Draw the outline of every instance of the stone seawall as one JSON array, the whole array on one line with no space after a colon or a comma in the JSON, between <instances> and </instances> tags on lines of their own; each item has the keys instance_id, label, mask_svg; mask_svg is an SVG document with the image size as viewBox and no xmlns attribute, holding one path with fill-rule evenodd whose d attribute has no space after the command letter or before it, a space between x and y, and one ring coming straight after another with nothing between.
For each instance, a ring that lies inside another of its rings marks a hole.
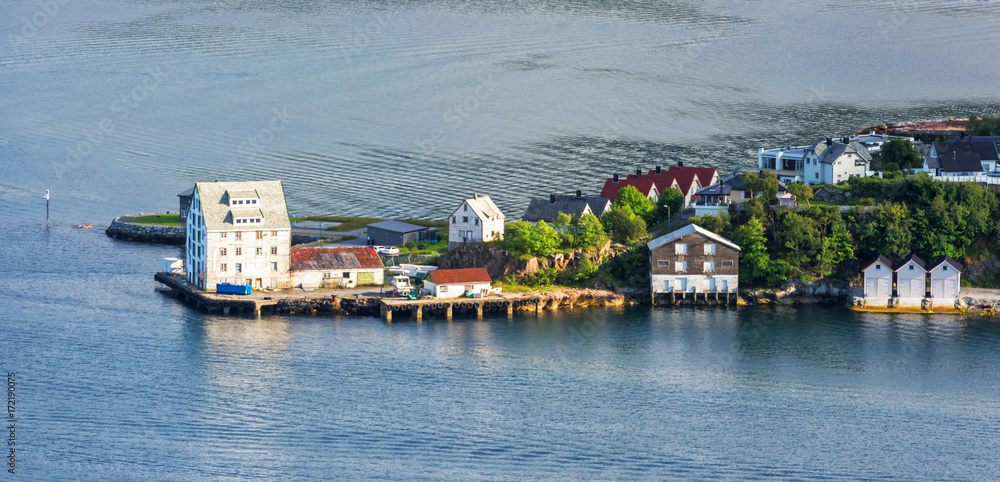
<instances>
[{"instance_id":1,"label":"stone seawall","mask_svg":"<svg viewBox=\"0 0 1000 482\"><path fill-rule=\"evenodd\" d=\"M106 235L113 238L123 240L161 244L180 245L185 244L185 228L181 226L170 226L135 224L123 220L123 218L128 218L128 216L123 216L114 219L110 226L105 231Z\"/></svg>"}]
</instances>

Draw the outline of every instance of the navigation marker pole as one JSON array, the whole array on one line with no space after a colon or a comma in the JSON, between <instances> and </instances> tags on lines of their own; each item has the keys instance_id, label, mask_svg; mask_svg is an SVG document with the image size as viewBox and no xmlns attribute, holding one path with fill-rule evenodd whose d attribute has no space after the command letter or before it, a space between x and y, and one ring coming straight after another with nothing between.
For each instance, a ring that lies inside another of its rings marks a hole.
<instances>
[{"instance_id":1,"label":"navigation marker pole","mask_svg":"<svg viewBox=\"0 0 1000 482\"><path fill-rule=\"evenodd\" d=\"M46 192L45 195L43 199L46 200L46 227L48 227L49 223L49 208L50 190L46 188Z\"/></svg>"}]
</instances>

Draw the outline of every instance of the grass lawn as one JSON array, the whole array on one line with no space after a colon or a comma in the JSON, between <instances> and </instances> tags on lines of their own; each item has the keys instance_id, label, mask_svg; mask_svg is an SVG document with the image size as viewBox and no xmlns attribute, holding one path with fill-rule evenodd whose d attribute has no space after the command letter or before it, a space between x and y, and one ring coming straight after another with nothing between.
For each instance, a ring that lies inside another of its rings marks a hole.
<instances>
[{"instance_id":1,"label":"grass lawn","mask_svg":"<svg viewBox=\"0 0 1000 482\"><path fill-rule=\"evenodd\" d=\"M514 293L553 292L565 289L573 289L570 287L555 285L547 285L534 287L518 284L511 284L497 281L492 285L495 287L502 287L502 293Z\"/></svg>"},{"instance_id":2,"label":"grass lawn","mask_svg":"<svg viewBox=\"0 0 1000 482\"><path fill-rule=\"evenodd\" d=\"M448 242L447 238L439 236L439 240L434 243L426 243L426 248L422 249L415 247L411 249L405 246L399 246L400 255L415 254L433 254L438 253L438 254L446 252L448 247Z\"/></svg>"},{"instance_id":3,"label":"grass lawn","mask_svg":"<svg viewBox=\"0 0 1000 482\"><path fill-rule=\"evenodd\" d=\"M139 216L131 218L133 223L176 226L183 226L186 224L182 222L181 223L179 214L156 214L152 215Z\"/></svg>"}]
</instances>

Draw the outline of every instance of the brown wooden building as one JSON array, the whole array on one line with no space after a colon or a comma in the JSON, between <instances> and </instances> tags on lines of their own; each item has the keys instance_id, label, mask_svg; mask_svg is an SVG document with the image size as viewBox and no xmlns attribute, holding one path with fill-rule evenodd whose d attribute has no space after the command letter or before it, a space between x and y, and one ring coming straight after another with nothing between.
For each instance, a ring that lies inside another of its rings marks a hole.
<instances>
[{"instance_id":1,"label":"brown wooden building","mask_svg":"<svg viewBox=\"0 0 1000 482\"><path fill-rule=\"evenodd\" d=\"M685 292L718 292L727 293L736 292L738 288L740 246L725 238L694 224L689 225L650 241L647 245L650 250L650 261L651 289L653 293Z\"/></svg>"}]
</instances>

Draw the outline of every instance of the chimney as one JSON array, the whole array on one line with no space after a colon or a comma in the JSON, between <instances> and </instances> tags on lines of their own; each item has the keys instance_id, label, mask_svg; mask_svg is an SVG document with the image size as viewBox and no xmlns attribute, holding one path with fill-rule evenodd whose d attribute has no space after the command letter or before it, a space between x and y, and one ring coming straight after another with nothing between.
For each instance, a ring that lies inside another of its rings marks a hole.
<instances>
[{"instance_id":1,"label":"chimney","mask_svg":"<svg viewBox=\"0 0 1000 482\"><path fill-rule=\"evenodd\" d=\"M613 183L618 183L619 181L619 176L617 173L613 175Z\"/></svg>"},{"instance_id":2,"label":"chimney","mask_svg":"<svg viewBox=\"0 0 1000 482\"><path fill-rule=\"evenodd\" d=\"M576 190L576 197L580 198L581 196L582 198L582 191L580 190Z\"/></svg>"},{"instance_id":3,"label":"chimney","mask_svg":"<svg viewBox=\"0 0 1000 482\"><path fill-rule=\"evenodd\" d=\"M641 169L637 168L636 170L636 174L637 176L642 175L642 173Z\"/></svg>"},{"instance_id":4,"label":"chimney","mask_svg":"<svg viewBox=\"0 0 1000 482\"><path fill-rule=\"evenodd\" d=\"M661 172L661 166L657 164L655 170L656 174L660 174Z\"/></svg>"},{"instance_id":5,"label":"chimney","mask_svg":"<svg viewBox=\"0 0 1000 482\"><path fill-rule=\"evenodd\" d=\"M842 140L844 144L849 144L849 138L848 136L844 136Z\"/></svg>"},{"instance_id":6,"label":"chimney","mask_svg":"<svg viewBox=\"0 0 1000 482\"><path fill-rule=\"evenodd\" d=\"M478 193L474 193L474 199L478 200Z\"/></svg>"},{"instance_id":7,"label":"chimney","mask_svg":"<svg viewBox=\"0 0 1000 482\"><path fill-rule=\"evenodd\" d=\"M682 160L679 160L677 164L678 167L684 167L683 162Z\"/></svg>"},{"instance_id":8,"label":"chimney","mask_svg":"<svg viewBox=\"0 0 1000 482\"><path fill-rule=\"evenodd\" d=\"M554 204L556 200L556 195L554 194L550 194L550 204Z\"/></svg>"},{"instance_id":9,"label":"chimney","mask_svg":"<svg viewBox=\"0 0 1000 482\"><path fill-rule=\"evenodd\" d=\"M832 144L832 138L829 136L827 136L826 140L826 144L829 146L833 145Z\"/></svg>"}]
</instances>

